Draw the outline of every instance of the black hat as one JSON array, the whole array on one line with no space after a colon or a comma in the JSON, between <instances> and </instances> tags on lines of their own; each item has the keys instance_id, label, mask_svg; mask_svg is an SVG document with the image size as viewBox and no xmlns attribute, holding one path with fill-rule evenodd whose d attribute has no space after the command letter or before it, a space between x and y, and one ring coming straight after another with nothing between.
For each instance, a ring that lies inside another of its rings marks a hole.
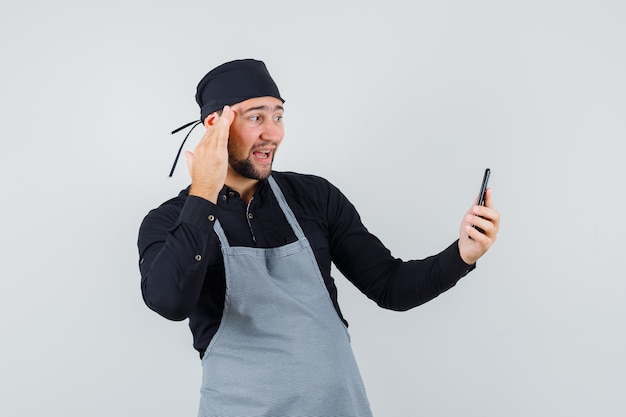
<instances>
[{"instance_id":1,"label":"black hat","mask_svg":"<svg viewBox=\"0 0 626 417\"><path fill-rule=\"evenodd\" d=\"M284 102L280 95L278 88L268 71L265 64L261 61L250 59L244 59L227 62L213 69L204 76L197 86L196 101L200 107L202 123L209 114L221 109L226 105L230 106L251 98L269 96L274 97Z\"/></svg>"}]
</instances>

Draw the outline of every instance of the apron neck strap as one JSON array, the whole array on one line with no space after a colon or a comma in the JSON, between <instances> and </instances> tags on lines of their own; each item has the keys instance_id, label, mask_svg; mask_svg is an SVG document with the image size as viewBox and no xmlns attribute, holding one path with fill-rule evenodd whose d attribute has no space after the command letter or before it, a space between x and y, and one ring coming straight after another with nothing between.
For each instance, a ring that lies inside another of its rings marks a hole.
<instances>
[{"instance_id":1,"label":"apron neck strap","mask_svg":"<svg viewBox=\"0 0 626 417\"><path fill-rule=\"evenodd\" d=\"M268 176L268 180L269 184L279 204L279 205L298 240L304 239L305 235L293 212L287 203L282 191L272 176ZM215 220L214 229L223 247L229 247L229 243L224 231L219 221L220 220Z\"/></svg>"},{"instance_id":2,"label":"apron neck strap","mask_svg":"<svg viewBox=\"0 0 626 417\"><path fill-rule=\"evenodd\" d=\"M285 198L280 188L272 176L268 177L268 181L275 196L288 222L291 226L298 240L304 239L305 235L294 214L287 203Z\"/></svg>"}]
</instances>

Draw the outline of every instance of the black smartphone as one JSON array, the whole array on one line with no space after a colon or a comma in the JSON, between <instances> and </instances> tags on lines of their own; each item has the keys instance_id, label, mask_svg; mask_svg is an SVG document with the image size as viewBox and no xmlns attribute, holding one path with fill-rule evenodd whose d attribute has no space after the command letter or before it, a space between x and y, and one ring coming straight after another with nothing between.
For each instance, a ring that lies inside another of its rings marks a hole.
<instances>
[{"instance_id":1,"label":"black smartphone","mask_svg":"<svg viewBox=\"0 0 626 417\"><path fill-rule=\"evenodd\" d=\"M477 205L484 205L484 201L486 190L487 190L488 182L490 175L490 170L489 168L485 169L485 170L480 190L479 194L478 199Z\"/></svg>"},{"instance_id":2,"label":"black smartphone","mask_svg":"<svg viewBox=\"0 0 626 417\"><path fill-rule=\"evenodd\" d=\"M489 177L490 177L490 170L489 168L485 169L485 170L480 190L478 197L477 205L484 205L485 203L485 194L487 189ZM475 226L472 226L477 230L482 233L484 232L483 230ZM470 239L472 239L471 236Z\"/></svg>"}]
</instances>

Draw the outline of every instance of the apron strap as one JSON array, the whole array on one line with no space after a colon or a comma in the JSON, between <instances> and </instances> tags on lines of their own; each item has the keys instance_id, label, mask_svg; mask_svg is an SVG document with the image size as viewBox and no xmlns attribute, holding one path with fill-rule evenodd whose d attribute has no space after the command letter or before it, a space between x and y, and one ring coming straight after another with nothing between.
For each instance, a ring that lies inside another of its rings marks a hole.
<instances>
[{"instance_id":1,"label":"apron strap","mask_svg":"<svg viewBox=\"0 0 626 417\"><path fill-rule=\"evenodd\" d=\"M225 233L218 219L215 219L214 226L213 228L217 235L219 239L222 246L227 248L230 247L228 240L226 237Z\"/></svg>"},{"instance_id":2,"label":"apron strap","mask_svg":"<svg viewBox=\"0 0 626 417\"><path fill-rule=\"evenodd\" d=\"M271 175L268 177L268 181L281 208L288 222L291 226L298 240L301 240L305 238L304 233L297 220L294 214L287 203L285 198L281 190L276 182Z\"/></svg>"},{"instance_id":3,"label":"apron strap","mask_svg":"<svg viewBox=\"0 0 626 417\"><path fill-rule=\"evenodd\" d=\"M269 184L288 222L292 228L298 240L304 239L305 235L294 214L287 203L285 198L280 188L272 176L268 176L268 180ZM230 247L229 243L221 224L217 218L214 224L214 229L220 241L222 247Z\"/></svg>"}]
</instances>

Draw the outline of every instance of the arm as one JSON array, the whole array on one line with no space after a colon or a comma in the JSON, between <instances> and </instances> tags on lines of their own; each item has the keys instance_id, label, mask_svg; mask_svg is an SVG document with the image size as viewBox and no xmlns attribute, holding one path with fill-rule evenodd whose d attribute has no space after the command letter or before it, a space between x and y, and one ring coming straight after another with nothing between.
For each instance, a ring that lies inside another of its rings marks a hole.
<instances>
[{"instance_id":1,"label":"arm","mask_svg":"<svg viewBox=\"0 0 626 417\"><path fill-rule=\"evenodd\" d=\"M186 152L189 173L192 181L188 196L182 206L173 202L167 203L149 213L141 225L138 243L140 255L140 267L142 278L142 294L147 305L152 309L167 318L174 320L183 320L195 309L209 266L222 262L218 239L213 230L213 223L220 213L215 203L219 193L224 185L228 163L228 153L227 149L229 129L235 115L229 106L225 106L221 114L213 113L204 120L206 132L192 153Z\"/></svg>"},{"instance_id":2,"label":"arm","mask_svg":"<svg viewBox=\"0 0 626 417\"><path fill-rule=\"evenodd\" d=\"M459 240L454 242L440 253L420 260L405 261L393 257L388 249L362 225L360 218L354 207L338 190L334 189L329 200L329 219L332 260L340 271L360 290L382 307L395 310L407 310L431 300L455 285L458 280L475 268L474 264L466 263L461 256ZM468 239L466 234L459 239ZM486 226L480 223L479 227Z\"/></svg>"},{"instance_id":3,"label":"arm","mask_svg":"<svg viewBox=\"0 0 626 417\"><path fill-rule=\"evenodd\" d=\"M170 320L182 320L188 317L195 307L206 276L208 267L222 262L218 239L213 230L213 219L219 215L218 207L201 198L189 196L183 204L181 198L173 200L150 212L143 221L139 231L138 246L140 259L139 264L141 275L141 287L144 300L151 309Z\"/></svg>"}]
</instances>

